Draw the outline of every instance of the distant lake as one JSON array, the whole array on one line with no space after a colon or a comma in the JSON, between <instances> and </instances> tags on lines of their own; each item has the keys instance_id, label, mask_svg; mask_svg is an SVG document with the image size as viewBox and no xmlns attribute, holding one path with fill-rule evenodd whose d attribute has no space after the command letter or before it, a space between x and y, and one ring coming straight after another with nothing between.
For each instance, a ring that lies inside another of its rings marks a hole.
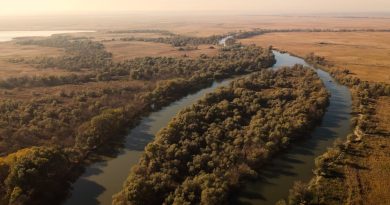
<instances>
[{"instance_id":1,"label":"distant lake","mask_svg":"<svg viewBox=\"0 0 390 205\"><path fill-rule=\"evenodd\" d=\"M54 31L0 31L0 42L9 41L10 41L15 38L20 37L34 37L38 36L41 37L45 37L50 36L54 34L76 33L85 32L93 32L95 31L83 30L58 30Z\"/></svg>"}]
</instances>

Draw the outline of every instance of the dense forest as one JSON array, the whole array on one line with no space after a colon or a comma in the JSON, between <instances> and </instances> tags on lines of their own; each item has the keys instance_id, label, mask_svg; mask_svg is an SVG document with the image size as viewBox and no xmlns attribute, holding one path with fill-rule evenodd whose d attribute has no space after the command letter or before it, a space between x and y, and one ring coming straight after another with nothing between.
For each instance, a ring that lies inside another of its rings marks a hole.
<instances>
[{"instance_id":1,"label":"dense forest","mask_svg":"<svg viewBox=\"0 0 390 205\"><path fill-rule=\"evenodd\" d=\"M66 55L59 57L38 57L34 59L14 59L14 62L22 62L26 63L33 64L39 68L60 68L65 69L71 71L78 71L82 69L95 69L109 67L112 62L112 54L106 51L103 44L84 38L73 38L68 36L60 35L54 35L53 37L35 40L34 39L28 40L23 40L18 42L19 44L24 45L36 45L50 47L61 48L65 50Z\"/></svg>"},{"instance_id":2,"label":"dense forest","mask_svg":"<svg viewBox=\"0 0 390 205\"><path fill-rule=\"evenodd\" d=\"M169 44L175 47L182 47L190 45L194 46L204 44L218 44L221 39L228 36L232 36L236 39L241 39L250 38L255 36L264 34L268 33L287 32L390 32L390 29L264 29L256 28L256 29L245 31L239 30L241 31L230 32L223 35L214 35L206 37L199 37L182 35L163 30L130 30L116 31L116 32L132 34L130 33L155 33L167 36L167 37L150 38L140 37L135 37L133 36L121 38L120 40L125 41L140 41L162 43Z\"/></svg>"},{"instance_id":3,"label":"dense forest","mask_svg":"<svg viewBox=\"0 0 390 205\"><path fill-rule=\"evenodd\" d=\"M211 84L214 80L261 70L274 64L275 60L271 50L252 46L235 45L221 49L215 57L203 56L194 59L186 58L149 57L130 60L113 64L109 58L102 64L95 64L94 57L86 57L81 64L74 63L75 58L57 57L69 62L70 70L78 69L82 65L93 65L97 68L89 68L88 74L73 74L65 76L50 76L18 77L1 80L0 84L3 94L11 96L10 98L2 98L0 102L0 143L1 183L0 190L4 204L42 204L54 199L66 192L65 184L72 169L82 164L86 157L108 141L119 140L124 136L127 129L136 123L140 117L190 93ZM65 55L87 55L95 56L92 52L106 53L105 49L99 44L83 38L77 39L65 37L51 37L23 43L30 44L63 48L67 51ZM32 92L31 98L27 99L12 98L15 92ZM55 94L41 94L39 89L53 89ZM95 49L83 53L91 44ZM52 190L49 195L45 194L48 189ZM57 167L59 161L64 163Z\"/></svg>"},{"instance_id":4,"label":"dense forest","mask_svg":"<svg viewBox=\"0 0 390 205\"><path fill-rule=\"evenodd\" d=\"M47 86L55 86L69 84L79 84L91 82L109 81L133 79L134 80L158 80L182 77L188 78L197 75L208 76L212 78L222 78L234 74L241 74L254 71L260 68L268 67L274 63L274 58L270 48L265 49L254 46L243 46L239 44L222 48L217 56L210 57L206 55L202 55L198 58L194 59L186 58L160 57L150 57L138 58L121 62L114 63L111 58L112 54L107 52L102 44L84 39L76 38L76 39L66 36L54 36L49 38L38 40L30 40L18 42L21 44L46 46L63 48L67 51L65 56L48 58L46 57L34 59L12 59L18 63L28 63L43 68L50 68L55 67L73 71L87 69L89 74L70 74L58 76L53 75L47 76L31 76L11 77L6 79L0 80L0 88L34 87ZM45 60L36 60L38 59L47 59Z\"/></svg>"},{"instance_id":5,"label":"dense forest","mask_svg":"<svg viewBox=\"0 0 390 205\"><path fill-rule=\"evenodd\" d=\"M56 200L56 195L52 193L56 193L61 192L65 185L62 179L65 178L69 170L69 158L63 150L53 147L34 147L30 148L24 149L0 159L0 168L1 172L0 179L0 196L1 194L0 204L50 204L50 201Z\"/></svg>"},{"instance_id":6,"label":"dense forest","mask_svg":"<svg viewBox=\"0 0 390 205\"><path fill-rule=\"evenodd\" d=\"M298 66L291 68L286 68L276 71L262 71L245 78L233 81L230 85L207 95L195 104L180 112L167 126L158 133L154 141L145 147L145 153L138 164L132 170L121 192L114 198L114 204L227 204L229 192L238 187L241 180L250 177L255 177L262 164L281 149L286 148L291 140L302 138L322 117L328 102L328 95L321 81L314 71Z\"/></svg>"},{"instance_id":7,"label":"dense forest","mask_svg":"<svg viewBox=\"0 0 390 205\"><path fill-rule=\"evenodd\" d=\"M124 34L140 33L144 34L146 33L159 34L168 36L172 36L177 35L167 30L151 29L138 29L136 30L119 30L109 31L109 33Z\"/></svg>"},{"instance_id":8,"label":"dense forest","mask_svg":"<svg viewBox=\"0 0 390 205\"><path fill-rule=\"evenodd\" d=\"M29 101L5 100L0 101L0 124L5 125L0 129L1 143L0 148L2 155L26 146L41 145L41 139L46 140L51 139L60 144L67 142L71 143L78 126L106 109L122 107L127 104L121 100L141 99L144 103L149 102L162 106L190 92L212 83L213 80L255 71L271 66L274 62L274 56L270 50L252 46L246 47L235 46L221 50L219 55L212 57L203 56L196 59L180 59L160 57L156 58L149 57L137 59L120 63L116 66L105 70L94 75L75 75L52 78L48 77L25 77L13 78L0 84L6 88L18 87L53 86L61 84L78 84L92 81L96 82L119 81L124 83L139 82L137 85L120 87L101 88L96 90L72 91L62 90L57 95L43 98L37 97ZM138 84L144 82L145 87Z\"/></svg>"},{"instance_id":9,"label":"dense forest","mask_svg":"<svg viewBox=\"0 0 390 205\"><path fill-rule=\"evenodd\" d=\"M169 44L175 47L181 47L189 45L213 44L218 44L218 42L225 36L219 35L214 35L207 37L195 37L179 35L172 35L169 37L149 38L133 37L121 38L122 41L139 41L152 42Z\"/></svg>"}]
</instances>

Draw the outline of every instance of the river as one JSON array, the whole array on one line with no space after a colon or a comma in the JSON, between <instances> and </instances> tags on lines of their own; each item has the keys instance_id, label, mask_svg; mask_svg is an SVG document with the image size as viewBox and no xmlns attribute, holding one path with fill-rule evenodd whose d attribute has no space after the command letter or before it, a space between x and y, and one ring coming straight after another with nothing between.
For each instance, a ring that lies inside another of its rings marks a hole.
<instances>
[{"instance_id":1,"label":"river","mask_svg":"<svg viewBox=\"0 0 390 205\"><path fill-rule=\"evenodd\" d=\"M50 36L54 34L76 33L85 32L93 32L95 31L79 30L57 30L55 31L43 30L41 31L0 31L0 42L10 41L14 39L14 38L23 37L45 37Z\"/></svg>"},{"instance_id":2,"label":"river","mask_svg":"<svg viewBox=\"0 0 390 205\"><path fill-rule=\"evenodd\" d=\"M243 192L239 194L238 202L245 204L273 204L278 200L287 196L289 189L295 180L302 180L307 181L313 176L312 171L315 157L324 152L333 142L336 137L343 137L351 132L350 118L351 108L351 95L348 89L344 86L335 83L328 73L320 70L316 70L327 89L331 93L330 104L321 125L314 130L310 139L293 144L288 152L276 157L271 164L266 167L261 174L261 180L254 182L248 183ZM112 195L120 191L123 183L127 177L132 166L137 163L144 150L144 148L149 142L153 140L154 136L161 128L165 127L172 118L182 109L193 104L208 92L212 92L218 87L227 85L233 79L228 79L219 82L215 82L210 88L203 89L180 100L175 102L161 110L153 113L142 119L139 125L132 129L126 137L124 147L115 158L107 158L104 160L93 164L87 167L84 173L73 185L73 189L70 198L64 203L67 205L75 205L79 204L88 205L92 205L101 204L106 205L111 204L112 199ZM272 69L277 69L282 66L291 66L295 64L302 64L308 66L302 59L274 51L277 62Z\"/></svg>"},{"instance_id":3,"label":"river","mask_svg":"<svg viewBox=\"0 0 390 205\"><path fill-rule=\"evenodd\" d=\"M345 138L350 133L352 133L351 116L351 108L352 104L351 93L347 87L339 84L326 72L316 69L317 74L324 83L328 91L331 95L330 99L330 103L320 125L313 130L308 139L294 143L287 151L279 155L266 165L260 173L260 180L249 182L244 189L239 195L237 204L254 205L274 205L279 200L288 196L289 190L297 180L307 182L313 177L313 173L315 158L325 152L327 148L332 146L337 137ZM287 54L283 54L279 52L274 52L277 62L272 69L276 69L281 66L286 65L301 64L310 67L304 60Z\"/></svg>"},{"instance_id":4,"label":"river","mask_svg":"<svg viewBox=\"0 0 390 205\"><path fill-rule=\"evenodd\" d=\"M226 44L227 40L235 38L232 36L228 36L223 38L218 42L219 45L226 46Z\"/></svg>"},{"instance_id":5,"label":"river","mask_svg":"<svg viewBox=\"0 0 390 205\"><path fill-rule=\"evenodd\" d=\"M73 185L73 189L71 197L66 201L65 205L76 205L80 204L87 205L94 205L99 204L106 205L111 204L112 199L112 195L120 191L122 187L123 183L126 179L132 166L137 163L144 150L145 146L154 139L154 135L162 128L168 125L168 122L181 110L188 106L193 104L206 94L213 91L218 87L227 85L234 79L228 79L218 82L214 82L212 86L201 90L193 94L191 94L173 103L159 111L152 113L146 117L142 118L140 124L133 128L126 137L124 147L115 158L108 158L103 161L95 163L88 167L86 169L84 173Z\"/></svg>"}]
</instances>

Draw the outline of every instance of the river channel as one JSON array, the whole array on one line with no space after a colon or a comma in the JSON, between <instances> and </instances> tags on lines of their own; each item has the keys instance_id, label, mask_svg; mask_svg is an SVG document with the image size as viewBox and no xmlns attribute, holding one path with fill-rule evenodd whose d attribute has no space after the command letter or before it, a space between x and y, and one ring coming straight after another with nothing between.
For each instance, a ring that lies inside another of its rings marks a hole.
<instances>
[{"instance_id":1,"label":"river channel","mask_svg":"<svg viewBox=\"0 0 390 205\"><path fill-rule=\"evenodd\" d=\"M307 181L313 176L314 161L316 157L326 151L327 147L330 147L336 138L341 137L346 137L351 131L351 94L347 87L339 84L327 73L319 69L315 69L324 84L331 95L330 100L330 104L324 116L321 124L315 128L307 139L295 143L285 152L277 156L261 171L259 180L253 182L249 182L239 195L236 203L245 204L262 204L266 205L270 204L274 205L279 199L287 197L288 191L296 180ZM120 191L123 183L127 177L132 166L137 163L144 150L145 146L154 139L154 135L162 128L166 126L171 119L182 109L193 104L206 94L213 91L217 88L223 86L228 85L232 79L228 79L222 81L216 82L210 87L199 91L173 103L161 110L144 117L138 125L130 131L126 137L124 147L115 158L107 158L102 161L94 163L86 168L84 173L73 185L71 196L65 203L67 205L74 205L78 204L89 205L93 205L100 204L107 205L111 204L112 199L112 195ZM313 68L300 58L274 51L277 62L271 69L277 69L283 66L291 66L297 64L301 64Z\"/></svg>"}]
</instances>

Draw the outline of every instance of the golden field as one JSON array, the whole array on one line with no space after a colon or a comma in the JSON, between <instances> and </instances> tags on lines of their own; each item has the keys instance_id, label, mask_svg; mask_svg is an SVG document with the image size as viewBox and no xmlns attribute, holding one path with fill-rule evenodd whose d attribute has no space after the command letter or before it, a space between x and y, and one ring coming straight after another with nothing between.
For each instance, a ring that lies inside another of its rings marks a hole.
<instances>
[{"instance_id":1,"label":"golden field","mask_svg":"<svg viewBox=\"0 0 390 205\"><path fill-rule=\"evenodd\" d=\"M389 135L390 133L390 97L381 97L378 101L376 113L377 113L377 118L379 123L378 125L378 129L381 131L385 132L387 131Z\"/></svg>"},{"instance_id":2,"label":"golden field","mask_svg":"<svg viewBox=\"0 0 390 205\"><path fill-rule=\"evenodd\" d=\"M272 29L390 29L390 18L385 17L357 18L317 16L286 16L256 15L202 15L182 16L178 15L164 16L147 16L134 14L126 16L110 16L98 17L94 16L72 17L57 17L52 19L36 17L27 19L22 17L18 19L9 19L0 16L0 28L7 28L7 30L40 30L44 29L51 30L94 30L98 32L75 33L70 35L87 37L93 40L102 42L113 55L115 61L147 56L184 56L195 57L201 54L213 55L217 50L209 49L209 45L199 46L197 50L187 51L179 51L170 45L150 42L125 42L119 41L120 38L133 37L143 37L148 38L165 37L157 33L113 33L109 31L120 30L145 29L157 29L166 30L180 34L194 36L206 36L242 30L251 30L255 28ZM326 56L338 66L352 70L356 75L362 79L371 81L390 82L389 70L390 60L390 33L368 32L327 33L302 33L272 33L243 40L244 43L254 43L265 46L270 45L301 55L305 55L311 52ZM23 75L30 75L63 74L63 70L51 69L39 70L27 65L14 64L7 62L7 59L17 57L31 57L45 55L61 55L61 50L52 48L15 45L11 42L2 42L0 46L0 76L5 77ZM2 24L7 21L7 26Z\"/></svg>"},{"instance_id":3,"label":"golden field","mask_svg":"<svg viewBox=\"0 0 390 205\"><path fill-rule=\"evenodd\" d=\"M368 139L367 142L369 148L367 149L369 154L368 157L363 159L363 166L367 167L367 169L361 171L361 175L363 190L364 192L363 197L363 201L367 202L367 204L390 204L390 185L389 187L390 179L390 137L390 97L381 97L378 101L376 111L376 116L375 116L378 121L378 127L379 131L383 132L383 136L374 136Z\"/></svg>"},{"instance_id":4,"label":"golden field","mask_svg":"<svg viewBox=\"0 0 390 205\"><path fill-rule=\"evenodd\" d=\"M120 41L121 38L135 37L150 38L164 37L163 35L156 33L112 33L108 31L98 31L100 32L84 33L80 33L66 34L75 37L86 37L92 40L101 42L105 47L107 51L113 53L113 60L116 62L142 57L150 56L159 57L165 56L170 57L182 57L184 56L194 58L204 54L212 56L218 53L218 46L213 45L203 45L197 46L197 49L184 51L180 51L176 48L168 44L160 43L137 41ZM60 75L69 74L69 71L53 68L39 69L27 64L19 63L14 63L8 62L12 59L19 58L31 59L44 56L49 57L55 57L65 55L63 49L40 46L24 45L18 45L15 40L8 42L0 42L0 79L4 78L20 76L31 76ZM211 46L215 47L215 49L210 48ZM79 72L70 72L73 73L81 73Z\"/></svg>"},{"instance_id":5,"label":"golden field","mask_svg":"<svg viewBox=\"0 0 390 205\"><path fill-rule=\"evenodd\" d=\"M17 64L9 62L10 59L17 58L24 58L28 59L33 58L39 56L59 56L64 53L61 49L45 47L38 46L24 45L19 45L13 41L9 42L0 42L0 79L9 77L13 76L36 75L57 74L59 75L67 72L56 69L49 69L41 70L33 67L33 66L25 64Z\"/></svg>"},{"instance_id":6,"label":"golden field","mask_svg":"<svg viewBox=\"0 0 390 205\"><path fill-rule=\"evenodd\" d=\"M159 57L165 56L170 57L180 57L185 55L189 57L197 57L201 55L201 54L205 54L211 56L216 55L219 49L210 49L210 45L201 45L197 47L199 48L195 50L185 51L179 51L178 48L173 47L167 44L150 42L131 41L125 42L127 41L107 41L103 43L107 50L113 54L113 60L116 62L132 59L134 58L150 56Z\"/></svg>"},{"instance_id":7,"label":"golden field","mask_svg":"<svg viewBox=\"0 0 390 205\"><path fill-rule=\"evenodd\" d=\"M358 148L358 154L348 154L351 158L350 161L357 166L353 167L348 165L346 168L345 174L349 196L348 204L359 204L363 203L369 205L386 204L390 204L390 185L389 187L390 179L390 155L389 151L390 147L390 114L390 97L380 97L377 101L375 120L378 124L377 127L378 131L383 134L369 135L365 136L362 140L364 144L364 148Z\"/></svg>"},{"instance_id":8,"label":"golden field","mask_svg":"<svg viewBox=\"0 0 390 205\"><path fill-rule=\"evenodd\" d=\"M323 56L338 68L351 70L356 76L363 80L374 82L383 82L390 83L390 33L386 32L300 32L292 33L271 33L242 40L243 43L248 44L254 43L260 46L273 46L278 49L285 50L300 56L305 56L311 52L313 52L317 55Z\"/></svg>"},{"instance_id":9,"label":"golden field","mask_svg":"<svg viewBox=\"0 0 390 205\"><path fill-rule=\"evenodd\" d=\"M212 13L204 14L193 13L179 14L157 14L138 14L99 16L88 15L80 16L60 16L48 18L46 17L36 17L32 18L24 17L14 18L0 17L0 30L31 30L93 30L97 31L108 30L137 29L162 29L181 34L200 36L208 36L214 34L223 34L231 31L244 30L250 30L254 28L273 29L291 29L295 28L302 29L310 29L314 28L329 29L336 29L340 28L353 29L390 29L390 19L388 16L380 17L362 17L322 16L275 15L247 14L216 14Z\"/></svg>"}]
</instances>

